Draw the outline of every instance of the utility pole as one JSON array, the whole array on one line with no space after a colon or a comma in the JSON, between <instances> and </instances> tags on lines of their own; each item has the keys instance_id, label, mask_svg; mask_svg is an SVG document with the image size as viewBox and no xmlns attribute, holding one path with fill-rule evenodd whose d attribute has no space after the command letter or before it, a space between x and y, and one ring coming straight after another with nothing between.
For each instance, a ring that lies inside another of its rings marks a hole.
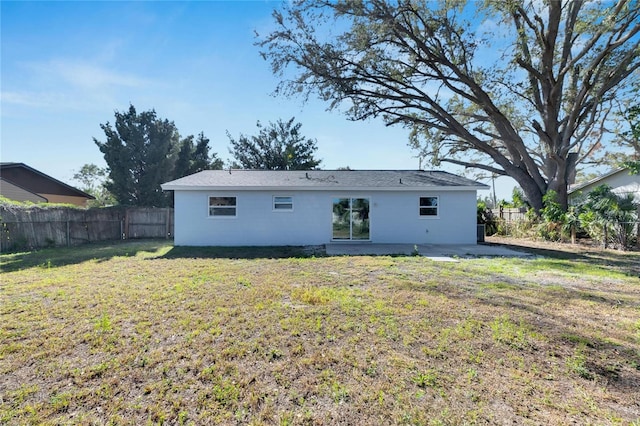
<instances>
[{"instance_id":1,"label":"utility pole","mask_svg":"<svg viewBox=\"0 0 640 426\"><path fill-rule=\"evenodd\" d=\"M495 173L492 173L491 177L492 179L493 198L493 208L497 208L497 201L496 196L495 181L496 177Z\"/></svg>"}]
</instances>

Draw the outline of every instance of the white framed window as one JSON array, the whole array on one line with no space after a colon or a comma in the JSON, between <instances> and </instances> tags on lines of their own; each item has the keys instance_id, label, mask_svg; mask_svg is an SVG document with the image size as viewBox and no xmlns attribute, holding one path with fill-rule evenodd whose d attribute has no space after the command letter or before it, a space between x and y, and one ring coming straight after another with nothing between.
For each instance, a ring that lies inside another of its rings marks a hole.
<instances>
[{"instance_id":1,"label":"white framed window","mask_svg":"<svg viewBox=\"0 0 640 426\"><path fill-rule=\"evenodd\" d=\"M236 197L223 197L209 196L209 217L236 217L236 204L237 202Z\"/></svg>"},{"instance_id":2,"label":"white framed window","mask_svg":"<svg viewBox=\"0 0 640 426\"><path fill-rule=\"evenodd\" d=\"M293 211L293 196L273 196L273 211Z\"/></svg>"},{"instance_id":3,"label":"white framed window","mask_svg":"<svg viewBox=\"0 0 640 426\"><path fill-rule=\"evenodd\" d=\"M419 197L419 217L438 217L439 213L438 211L439 205L439 200L437 196L428 196L424 197Z\"/></svg>"}]
</instances>

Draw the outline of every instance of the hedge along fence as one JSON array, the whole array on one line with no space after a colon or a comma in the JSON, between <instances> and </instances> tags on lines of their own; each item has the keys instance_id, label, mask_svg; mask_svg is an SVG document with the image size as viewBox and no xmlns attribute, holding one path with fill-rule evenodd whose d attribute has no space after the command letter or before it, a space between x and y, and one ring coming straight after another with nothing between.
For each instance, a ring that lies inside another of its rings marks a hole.
<instances>
[{"instance_id":1,"label":"hedge along fence","mask_svg":"<svg viewBox=\"0 0 640 426\"><path fill-rule=\"evenodd\" d=\"M111 207L107 208L78 209L69 207L46 207L34 206L28 207L0 206L0 252L59 246L69 246L99 241L138 238L172 238L174 230L174 217L172 208Z\"/></svg>"}]
</instances>

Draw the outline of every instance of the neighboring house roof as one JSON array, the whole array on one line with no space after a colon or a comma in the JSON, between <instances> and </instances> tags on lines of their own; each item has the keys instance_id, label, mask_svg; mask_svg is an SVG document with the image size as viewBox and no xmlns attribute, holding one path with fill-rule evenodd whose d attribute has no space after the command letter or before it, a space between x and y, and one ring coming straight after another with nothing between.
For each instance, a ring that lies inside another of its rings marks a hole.
<instances>
[{"instance_id":1,"label":"neighboring house roof","mask_svg":"<svg viewBox=\"0 0 640 426\"><path fill-rule=\"evenodd\" d=\"M298 171L242 170L207 170L172 181L161 185L163 190L317 190L378 190L397 191L423 189L428 190L438 189L455 190L467 190L488 189L487 185L443 171L401 170L320 170Z\"/></svg>"},{"instance_id":2,"label":"neighboring house roof","mask_svg":"<svg viewBox=\"0 0 640 426\"><path fill-rule=\"evenodd\" d=\"M44 202L48 202L48 199L10 182L0 177L0 195L7 198L11 200L19 201Z\"/></svg>"},{"instance_id":3,"label":"neighboring house roof","mask_svg":"<svg viewBox=\"0 0 640 426\"><path fill-rule=\"evenodd\" d=\"M624 168L619 168L621 169L616 169L609 172L605 174L592 179L586 182L570 186L568 192L570 194L580 191L587 187L594 186L598 186L599 184L603 184L606 182L600 182L606 180L611 177L623 172L628 173L628 169Z\"/></svg>"},{"instance_id":4,"label":"neighboring house roof","mask_svg":"<svg viewBox=\"0 0 640 426\"><path fill-rule=\"evenodd\" d=\"M606 184L610 186L613 192L622 195L633 194L636 202L640 202L640 175L630 175L628 168L619 168L611 171L603 175L586 182L570 187L568 193L571 198L586 194L601 185Z\"/></svg>"},{"instance_id":5,"label":"neighboring house roof","mask_svg":"<svg viewBox=\"0 0 640 426\"><path fill-rule=\"evenodd\" d=\"M51 194L68 196L83 197L89 199L95 199L95 197L43 173L22 163L10 163L4 162L0 164L0 176L4 180L35 194Z\"/></svg>"}]
</instances>

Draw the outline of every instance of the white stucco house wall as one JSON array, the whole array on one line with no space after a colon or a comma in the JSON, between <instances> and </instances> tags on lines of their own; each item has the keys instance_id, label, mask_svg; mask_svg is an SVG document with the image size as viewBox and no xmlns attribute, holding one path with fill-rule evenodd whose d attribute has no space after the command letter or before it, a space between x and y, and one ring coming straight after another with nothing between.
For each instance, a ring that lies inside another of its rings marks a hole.
<instances>
[{"instance_id":1,"label":"white stucco house wall","mask_svg":"<svg viewBox=\"0 0 640 426\"><path fill-rule=\"evenodd\" d=\"M570 204L576 204L585 198L592 190L601 185L605 184L612 188L612 192L620 196L633 195L636 204L640 204L640 175L632 175L627 168L621 168L612 171L587 182L570 187L568 193Z\"/></svg>"},{"instance_id":2,"label":"white stucco house wall","mask_svg":"<svg viewBox=\"0 0 640 426\"><path fill-rule=\"evenodd\" d=\"M436 244L475 244L477 239L476 190L487 189L486 185L443 171L386 170L382 171L359 170L268 171L260 170L208 170L162 184L162 190L175 192L175 245L208 246L318 245L342 242Z\"/></svg>"}]
</instances>

